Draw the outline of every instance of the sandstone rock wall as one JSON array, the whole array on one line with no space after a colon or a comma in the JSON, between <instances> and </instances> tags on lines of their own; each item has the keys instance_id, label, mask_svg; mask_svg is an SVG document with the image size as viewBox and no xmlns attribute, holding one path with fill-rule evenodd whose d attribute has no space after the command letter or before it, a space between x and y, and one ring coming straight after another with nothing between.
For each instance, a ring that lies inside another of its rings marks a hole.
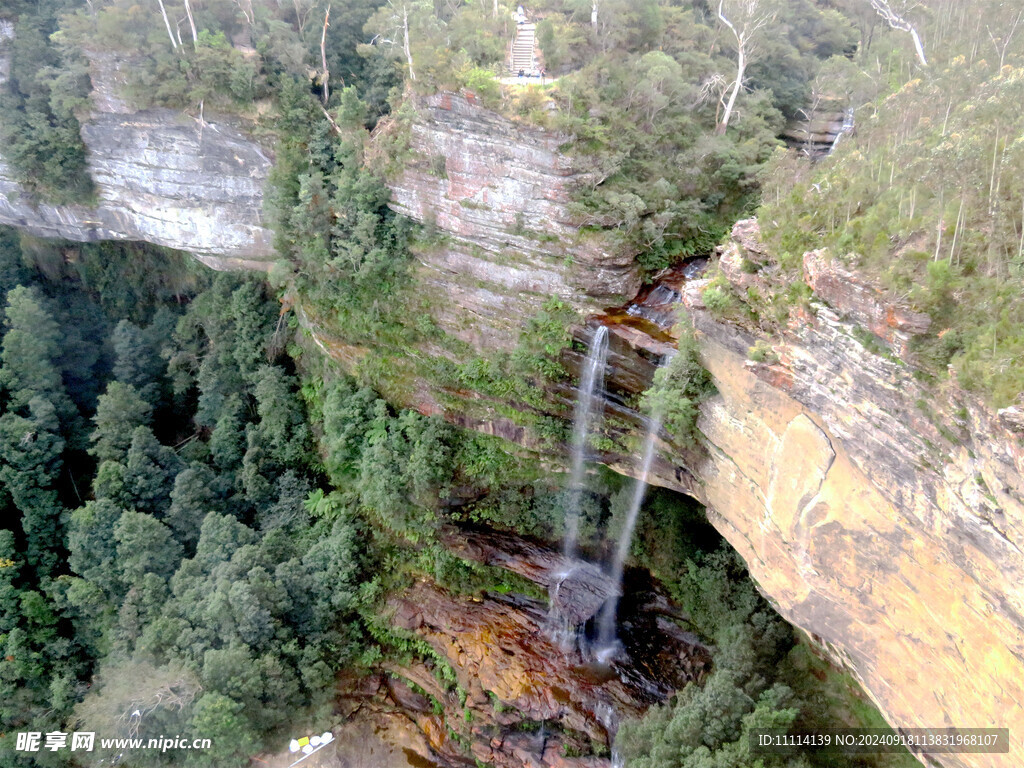
<instances>
[{"instance_id":1,"label":"sandstone rock wall","mask_svg":"<svg viewBox=\"0 0 1024 768\"><path fill-rule=\"evenodd\" d=\"M906 341L924 322L816 254L808 256L807 280L820 294L810 313L796 313L769 366L745 359L755 337L709 316L692 288L687 295L706 363L720 392L703 407L699 425L707 440L706 456L663 445L653 481L692 494L708 505L710 518L745 558L762 588L789 619L816 637L853 670L893 724L901 726L1009 726L1014 737L1011 755L944 755L944 766L1010 768L1024 762L1020 739L1024 729L1024 455L1013 412L1001 419L953 388L937 397L914 380ZM525 319L534 315L549 296L558 296L585 312L634 296L639 282L629 254L618 253L604 238L580 235L570 204L575 185L588 183L587 171L558 152L566 137L514 124L459 96L440 95L420 105L411 140L415 158L392 186L396 209L440 230L439 246L419 252L418 277L423 290L445 298L434 311L441 327L481 352L512 348ZM261 218L261 192L270 163L268 154L236 127L159 110L133 112L116 96L117 63L96 62L95 114L82 128L100 198L97 207L32 205L0 160L0 221L43 235L81 240L140 239L189 251L217 268L263 266L272 258L271 237ZM617 365L637 365L616 379L637 391L645 385L654 366L641 354L620 349ZM444 414L455 421L514 440L528 441L526 432L503 418L465 420L460 412ZM869 351L856 339L855 328L864 325L892 350L889 357ZM410 387L410 405L438 409L427 380ZM368 352L324 343L323 350L348 362ZM632 456L607 454L603 459L623 472L636 471ZM749 257L760 264L770 257L754 245ZM749 247L754 234L748 224L739 239Z\"/></svg>"},{"instance_id":2,"label":"sandstone rock wall","mask_svg":"<svg viewBox=\"0 0 1024 768\"><path fill-rule=\"evenodd\" d=\"M916 380L904 358L869 352L852 332L862 325L844 319L890 317L889 328L867 326L896 352L905 351L903 333L922 320L898 306L879 312L886 299L815 251L805 256L806 280L827 287L828 304L815 300L810 312L795 312L782 342L773 345L779 362L765 366L745 359L753 339L740 329L715 321L701 306L697 284L686 295L705 360L720 393L703 407L699 423L710 452L691 469L697 479L689 489L708 505L711 520L742 554L759 585L791 622L813 634L856 674L892 724L904 727L1010 727L1012 747L1009 755L936 755L941 765L1010 768L1024 760L1020 737L1024 724L1024 453L1020 436L954 386L938 398Z\"/></svg>"},{"instance_id":3,"label":"sandstone rock wall","mask_svg":"<svg viewBox=\"0 0 1024 768\"><path fill-rule=\"evenodd\" d=\"M266 151L241 129L215 117L203 121L166 109L134 111L118 97L119 63L107 57L96 57L91 68L94 89L93 114L82 124L82 136L88 151L89 169L97 188L97 205L53 206L32 201L15 180L0 151L0 224L16 226L39 236L85 241L114 240L139 240L191 252L210 267L264 269L273 258L272 234L263 221L261 195L272 162ZM0 49L0 82L7 67Z\"/></svg>"},{"instance_id":4,"label":"sandstone rock wall","mask_svg":"<svg viewBox=\"0 0 1024 768\"><path fill-rule=\"evenodd\" d=\"M932 756L937 764L962 768L1012 768L1024 759L1019 733L1024 732L1024 436L1012 412L997 416L954 385L937 394L914 378L908 338L926 327L926 321L818 251L805 257L805 280L819 289L808 310L796 310L781 337L770 340L778 362L756 363L746 358L758 337L748 330L716 319L702 307L699 281L684 285L681 297L694 321L704 363L712 374L719 393L703 405L698 425L706 440L703 454L662 442L652 482L691 494L707 505L709 518L743 556L762 589L787 619L806 631L854 674L891 723L901 727L1010 727L1011 754ZM647 356L665 343L656 337L643 342L634 331L617 335L610 382L624 391L647 387L653 367ZM763 265L772 258L759 245L754 221L737 226L735 248L751 248L746 257ZM499 417L465 425L529 444L527 432L505 429ZM635 455L606 453L600 458L618 471L636 474ZM865 330L875 335L878 344L864 345ZM430 393L430 382L422 381L419 393ZM621 408L609 401L606 416ZM743 280L742 270L725 272Z\"/></svg>"},{"instance_id":5,"label":"sandstone rock wall","mask_svg":"<svg viewBox=\"0 0 1024 768\"><path fill-rule=\"evenodd\" d=\"M683 295L697 329L703 358L720 392L703 406L698 428L707 436L704 456L663 443L653 482L692 494L707 505L712 522L744 556L761 587L788 619L811 634L858 677L891 723L902 727L1005 726L1018 735L1024 728L1024 454L1011 414L1001 419L952 385L938 397L914 378L910 339L928 327L928 319L887 298L877 287L816 251L805 257L805 281L817 292L810 311L796 311L781 340L774 339L775 364L752 363L746 353L758 338L745 329L717 321L702 307L697 283L688 285ZM505 128L488 127L495 139L480 143L472 127L486 123L471 103L440 97L421 111L424 122L414 129L414 146L430 159L411 169L394 186L399 209L450 234L449 246L424 259L424 279L457 286L447 307L457 332L482 350L506 347L513 332L494 333L496 315L517 332L535 293L570 295L573 286L596 295L602 288L549 261L545 279L527 280L521 262L508 263L501 254L514 248L534 268L547 257L503 232L526 196L533 195L537 206L551 205L551 183L531 187L510 181L528 159L511 153ZM634 392L646 386L653 370L649 355L664 342L651 339L618 346L611 379ZM740 282L753 278L738 268L743 258L764 265L773 258L759 242L756 222L743 222L736 228L736 242L723 256L726 276ZM1009 755L944 755L934 758L945 767L1010 768L1024 761L1019 734ZM565 220L549 212L552 251L581 261ZM527 432L512 430L498 417L465 424L527 443ZM635 456L607 452L601 459L621 472L636 473ZM422 404L429 402L430 382L418 386ZM557 155L542 155L546 167L558 169ZM871 350L863 344L865 330L879 341ZM527 139L542 144L548 137L538 134Z\"/></svg>"},{"instance_id":6,"label":"sandstone rock wall","mask_svg":"<svg viewBox=\"0 0 1024 768\"><path fill-rule=\"evenodd\" d=\"M553 296L590 311L631 298L639 288L639 278L632 254L613 247L607 237L598 233L582 234L570 206L576 187L592 182L585 163L568 158L560 149L569 139L564 135L518 124L478 105L472 97L443 93L421 100L411 130L412 161L406 163L400 176L390 182L395 210L436 229L443 236L439 245L418 252L420 285L442 297L434 317L445 331L480 350L514 347L523 319L537 315L545 300Z\"/></svg>"}]
</instances>

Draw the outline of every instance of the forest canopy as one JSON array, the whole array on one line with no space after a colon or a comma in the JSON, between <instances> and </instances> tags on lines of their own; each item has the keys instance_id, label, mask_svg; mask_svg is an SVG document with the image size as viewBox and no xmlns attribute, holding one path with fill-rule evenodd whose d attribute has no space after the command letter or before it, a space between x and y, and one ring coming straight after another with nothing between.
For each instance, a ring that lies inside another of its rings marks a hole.
<instances>
[{"instance_id":1,"label":"forest canopy","mask_svg":"<svg viewBox=\"0 0 1024 768\"><path fill-rule=\"evenodd\" d=\"M892 4L914 31L890 27L868 0L708 2L701 0L543 0L529 10L551 82L529 90L499 83L515 25L509 3L297 0L289 4L242 0L45 0L5 3L3 51L10 63L0 96L0 141L5 162L33 203L94 204L81 125L89 117L91 79L111 58L124 62L120 94L139 109L171 108L198 120L237 119L276 150L265 208L279 258L269 279L204 272L182 254L135 244L58 244L0 229L0 509L0 740L6 751L19 728L57 730L81 723L113 735L187 734L214 738L215 749L189 757L191 766L240 766L262 750L281 750L295 725L327 718L339 669L363 672L417 653L451 686L442 663L391 625L381 606L387 595L422 577L465 594L531 587L450 554L438 536L444 524L485 525L550 540L558 538L566 494L534 458L431 417L391 406L372 385L407 378L413 343L444 341L411 277L417 248L444 246L436 227L415 225L389 209L388 176L409 159L408 132L423 94L460 89L506 116L563 134L566 151L595 170L571 206L586 231L602 231L650 277L690 256L711 253L737 218L757 211L778 260L779 296L732 296L713 284L708 307L775 302L774 314L743 318L773 332L784 321L804 250L823 246L931 315L934 327L915 350L930 381L947 375L1003 406L1022 392L1024 227L1023 16L1007 2ZM621 749L638 768L701 768L753 764L745 737L758 724L811 726L831 711L807 677L806 650L756 591L734 553L696 537L701 521L675 501L659 495L648 505L634 549L694 617L694 629L720 649L714 673L622 731ZM552 297L508 354L431 363L446 386L537 404L539 382L564 382L572 307ZM816 166L780 149L783 124L830 98L853 108L857 131ZM379 354L350 379L304 349L299 310ZM582 501L582 545L597 548L601 530L623 516L623 481L604 472ZM693 389L668 417L670 427L689 437L708 387L695 348L665 372ZM535 417L540 445L565 443L561 419ZM11 765L60 764L62 756L44 753ZM172 758L152 753L138 765L168 765Z\"/></svg>"},{"instance_id":2,"label":"forest canopy","mask_svg":"<svg viewBox=\"0 0 1024 768\"><path fill-rule=\"evenodd\" d=\"M577 2L544 2L529 9L548 71L560 76L547 91L501 87L495 78L506 70L506 50L515 32L512 5L365 0L334 7L325 0L301 0L293 4L229 0L166 1L143 7L127 0L94 0L83 7L67 0L51 0L40 6L2 12L16 22L8 118L0 117L13 141L36 135L36 144L11 152L8 160L35 195L54 200L86 199L89 191L77 121L88 109L89 78L110 54L132 64L121 70L123 96L138 107L167 106L202 115L229 112L251 120L324 167L308 133L345 131L355 148L366 142L352 133L357 126L371 127L419 94L468 88L493 107L557 129L572 137L568 151L585 156L596 172L593 186L580 190L576 210L587 227L612 230L621 248L634 253L647 272L715 246L733 220L756 205L758 171L771 155L784 120L798 114L811 98L811 84L826 59L851 55L864 34L843 4L758 2L761 23L740 43L703 0L635 3L603 2L595 18ZM289 150L281 159L278 180L296 186L304 174ZM304 93L310 115L295 123L296 86ZM26 131L29 121L45 122L48 145L39 144L45 133ZM737 71L737 55L748 64ZM315 189L300 191L315 200Z\"/></svg>"},{"instance_id":3,"label":"forest canopy","mask_svg":"<svg viewBox=\"0 0 1024 768\"><path fill-rule=\"evenodd\" d=\"M1024 86L1024 14L1011 3L981 0L971 3L933 2L916 10L914 17L925 43L928 65L923 68L901 32L902 47L863 52L847 65L829 70L857 110L857 136L840 144L833 155L814 167L780 155L765 173L761 227L780 262L792 269L805 250L827 246L832 256L870 276L933 320L928 333L916 341L916 354L926 380L941 383L953 372L957 384L980 394L997 408L1011 405L1024 391L1024 368L1016 364L1024 350L1024 303L1020 289L1024 271L1024 150L1024 121L1019 110Z\"/></svg>"}]
</instances>

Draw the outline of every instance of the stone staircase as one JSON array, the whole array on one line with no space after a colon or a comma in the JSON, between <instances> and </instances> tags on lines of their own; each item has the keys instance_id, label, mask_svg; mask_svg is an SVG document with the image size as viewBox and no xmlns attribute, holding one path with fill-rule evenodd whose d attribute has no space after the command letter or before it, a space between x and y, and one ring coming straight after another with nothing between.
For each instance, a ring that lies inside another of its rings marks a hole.
<instances>
[{"instance_id":1,"label":"stone staircase","mask_svg":"<svg viewBox=\"0 0 1024 768\"><path fill-rule=\"evenodd\" d=\"M509 65L510 74L517 75L521 69L527 76L535 72L535 33L536 25L532 23L517 24L517 34L512 44Z\"/></svg>"}]
</instances>

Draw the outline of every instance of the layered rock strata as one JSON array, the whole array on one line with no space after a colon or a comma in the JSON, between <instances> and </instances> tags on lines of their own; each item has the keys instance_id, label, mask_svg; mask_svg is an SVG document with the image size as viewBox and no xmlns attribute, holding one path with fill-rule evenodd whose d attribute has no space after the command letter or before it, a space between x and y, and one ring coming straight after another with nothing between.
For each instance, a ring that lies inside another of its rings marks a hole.
<instances>
[{"instance_id":1,"label":"layered rock strata","mask_svg":"<svg viewBox=\"0 0 1024 768\"><path fill-rule=\"evenodd\" d=\"M394 625L424 641L455 676L454 686L443 681L429 662L390 665L384 673L344 684L339 706L343 721L338 744L357 741L373 749L373 758L361 763L364 747L339 746L337 765L454 767L484 764L508 768L610 768L608 745L623 717L640 715L650 704L662 701L687 682L701 679L711 664L710 652L693 635L678 628L679 614L656 589L628 593L623 602L624 625L632 628L623 638L626 652L607 667L590 662L576 647L566 649L552 634L548 608L543 602L517 595L485 594L479 597L453 594L426 580L390 600ZM615 586L589 564L566 559L541 545L503 534L450 530L444 540L460 556L512 570L546 588L560 578L567 582L561 597L563 608L583 621L592 618ZM570 590L565 572L576 572L575 584Z\"/></svg>"},{"instance_id":2,"label":"layered rock strata","mask_svg":"<svg viewBox=\"0 0 1024 768\"><path fill-rule=\"evenodd\" d=\"M819 97L802 111L798 118L792 120L786 125L781 137L791 149L813 160L818 160L830 154L843 135L853 130L854 116L847 99L828 97Z\"/></svg>"},{"instance_id":3,"label":"layered rock strata","mask_svg":"<svg viewBox=\"0 0 1024 768\"><path fill-rule=\"evenodd\" d=\"M21 187L0 154L0 223L18 227L38 236L89 242L103 240L138 240L190 252L202 262L217 269L266 269L274 257L271 234L262 217L263 188L272 162L268 152L240 128L225 119L192 117L167 109L134 110L118 96L122 78L117 60L98 56L90 62L93 85L92 112L82 123L81 134L86 146L89 171L96 186L96 204L56 206L33 200ZM0 51L0 81L7 68Z\"/></svg>"},{"instance_id":4,"label":"layered rock strata","mask_svg":"<svg viewBox=\"0 0 1024 768\"><path fill-rule=\"evenodd\" d=\"M425 289L446 297L434 310L437 322L445 331L478 350L513 349L525 318L536 316L547 299L556 297L589 312L633 297L641 285L632 254L614 246L605 234L580 232L583 220L572 213L572 199L579 187L596 183L584 160L574 160L560 150L570 137L539 128L518 124L478 105L472 97L443 93L421 100L411 128L410 149L414 159L404 164L401 174L390 182L395 210L436 229L442 236L435 247L419 249L418 283Z\"/></svg>"},{"instance_id":5,"label":"layered rock strata","mask_svg":"<svg viewBox=\"0 0 1024 768\"><path fill-rule=\"evenodd\" d=\"M908 310L818 251L805 255L805 281L816 290L809 310L793 310L788 327L772 347L778 362L757 364L745 358L756 338L742 329L716 320L702 307L699 282L688 286L684 298L698 333L703 360L713 376L719 394L703 406L698 426L706 438L707 456L688 467L697 479L686 488L708 505L709 518L745 558L755 579L788 620L810 632L855 673L890 722L901 727L1010 727L1011 754L948 754L931 756L942 766L1009 768L1024 760L1020 737L1024 721L1024 454L1021 435L954 385L940 395L914 378L907 337L927 327L927 319ZM890 353L871 352L860 339L866 327ZM757 232L752 222L738 224L736 241ZM757 262L756 246L747 253Z\"/></svg>"},{"instance_id":6,"label":"layered rock strata","mask_svg":"<svg viewBox=\"0 0 1024 768\"><path fill-rule=\"evenodd\" d=\"M702 406L698 426L704 437L702 453L662 443L652 482L689 493L707 505L710 519L746 559L761 587L788 619L816 638L858 677L890 722L900 727L1001 726L1024 729L1024 458L1015 409L996 415L953 385L938 394L913 376L912 341L930 322L824 253L811 251L804 259L804 280L815 294L808 308L795 308L781 334L769 339L756 330L716 319L702 306L699 281L668 287L680 296L696 328L702 356L719 392ZM673 346L670 313L643 307L650 291L622 313L595 312L591 321L612 323L607 421L628 432L635 394L648 387L659 357ZM402 210L458 233L453 242L477 244L479 258L495 261L495 276L507 269L493 254L494 240L469 213L464 222L448 189L467 190L456 164L449 179L410 170L409 193L395 188ZM721 254L722 271L742 295L765 279L743 265L744 260L771 274L774 259L760 241L756 221L739 223L732 244ZM515 333L494 334L495 321L479 309L479 292L462 305L463 291L456 289L446 311L461 318L461 334L478 349L505 349ZM512 426L505 415L468 420L437 405L429 380L415 388L424 395L407 403L536 448L527 430ZM460 120L474 105L432 106L434 125L418 132L420 153L457 146ZM1009 768L1024 760L1018 739L1010 755L950 754L932 757L943 766ZM506 306L496 299L491 308L516 333L527 315L518 299ZM622 450L605 452L600 459L621 472L636 474L636 457ZM771 347L773 360L756 364L747 355L758 339ZM550 394L553 406L571 402L573 392L556 386ZM448 206L439 211L426 205L434 196ZM432 266L440 287L445 270Z\"/></svg>"},{"instance_id":7,"label":"layered rock strata","mask_svg":"<svg viewBox=\"0 0 1024 768\"><path fill-rule=\"evenodd\" d=\"M716 319L703 309L697 285L682 286L706 363L720 392L700 409L706 455L664 444L651 481L692 494L708 505L710 518L742 554L763 589L789 619L816 637L853 670L892 723L900 726L1007 725L1014 735L1011 755L937 755L941 765L1007 768L1024 763L1019 737L1024 730L1024 452L1024 418L1015 407L996 415L952 386L937 395L913 378L910 340L926 321L818 252L806 258L806 281L818 294L807 311L795 311L781 337L770 340L777 362L756 363L746 358L758 335ZM440 327L483 353L512 349L524 322L552 295L594 315L637 292L638 280L630 258L598 236L581 235L570 204L577 185L596 182L558 150L567 137L517 125L460 96L439 95L421 105L412 129L413 162L393 184L395 208L439 230L438 246L419 253L418 281L423 291L444 297L434 310ZM270 236L261 219L261 191L269 164L268 154L236 127L157 110L134 112L117 98L117 62L94 62L95 112L82 126L100 202L94 207L33 205L0 161L0 221L40 234L80 240L140 239L193 252L215 267L262 266L272 257ZM664 339L622 322L613 342L611 375L620 398L607 406L628 424L629 398L648 384ZM466 426L529 444L530 433L505 415L479 416L444 409L430 380L410 385L406 404L439 413ZM722 264L772 261L747 222ZM369 352L320 339L325 352L349 364ZM624 472L635 472L635 461L624 452L605 454L602 459ZM867 330L889 353L868 350L860 340ZM807 138L840 130L833 119L827 132L807 129ZM746 273L737 268L725 273L739 284ZM571 400L572 391L560 391L552 401Z\"/></svg>"},{"instance_id":8,"label":"layered rock strata","mask_svg":"<svg viewBox=\"0 0 1024 768\"><path fill-rule=\"evenodd\" d=\"M911 337L927 328L928 321L821 251L806 254L804 280L816 293L807 306L794 306L788 326L770 339L745 326L715 319L703 306L700 279L667 286L686 308L695 327L703 361L719 392L701 406L702 449L694 452L663 441L650 481L694 496L707 506L710 520L742 554L763 591L789 621L805 630L857 677L891 723L899 727L1004 726L1019 734L1024 726L1024 436L1016 408L993 413L954 385L937 392L914 377ZM628 398L648 386L658 357L673 341L662 305L648 306L652 289L621 314L601 313L591 322L612 322L607 413L621 430L629 424ZM738 267L744 258L770 273L773 259L760 242L755 221L737 224L734 241L722 255L723 272L745 294L746 282L766 279ZM1011 768L1024 758L1018 736L1009 754L946 754L929 756L937 764L962 768ZM497 419L467 424L531 446L527 430L500 429ZM599 458L620 472L636 474L636 456L608 450ZM764 363L747 359L758 340L772 349ZM552 403L571 401L572 392L558 387L551 393Z\"/></svg>"}]
</instances>

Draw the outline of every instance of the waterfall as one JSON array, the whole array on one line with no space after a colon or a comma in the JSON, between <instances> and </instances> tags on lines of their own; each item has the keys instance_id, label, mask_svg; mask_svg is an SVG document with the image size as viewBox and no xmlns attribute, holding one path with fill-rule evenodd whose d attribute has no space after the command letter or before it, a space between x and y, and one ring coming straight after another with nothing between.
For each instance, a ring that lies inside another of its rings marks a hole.
<instances>
[{"instance_id":1,"label":"waterfall","mask_svg":"<svg viewBox=\"0 0 1024 768\"><path fill-rule=\"evenodd\" d=\"M622 583L625 563L629 555L633 534L646 491L648 477L654 458L657 436L661 427L661 414L654 414L648 421L639 477L635 481L634 491L620 535L612 566L611 577L618 586L618 592L606 603L599 616L598 655L599 659L612 655L616 648L616 625L618 601L622 591Z\"/></svg>"},{"instance_id":2,"label":"waterfall","mask_svg":"<svg viewBox=\"0 0 1024 768\"><path fill-rule=\"evenodd\" d=\"M831 155L839 144L843 136L853 131L854 127L854 111L851 107L844 111L844 118L843 123L840 129L837 133L827 154Z\"/></svg>"},{"instance_id":3,"label":"waterfall","mask_svg":"<svg viewBox=\"0 0 1024 768\"><path fill-rule=\"evenodd\" d=\"M574 567L570 564L564 572L557 574L557 580L549 590L549 611L547 621L547 632L553 642L562 652L567 654L575 648L578 631L577 624L565 613L559 610L559 593L566 579L572 575Z\"/></svg>"},{"instance_id":4,"label":"waterfall","mask_svg":"<svg viewBox=\"0 0 1024 768\"><path fill-rule=\"evenodd\" d=\"M565 519L564 555L570 560L575 558L579 533L579 510L582 498L587 442L587 438L591 431L595 401L600 399L603 388L608 345L608 328L600 324L594 331L581 375L574 415L570 488Z\"/></svg>"}]
</instances>

